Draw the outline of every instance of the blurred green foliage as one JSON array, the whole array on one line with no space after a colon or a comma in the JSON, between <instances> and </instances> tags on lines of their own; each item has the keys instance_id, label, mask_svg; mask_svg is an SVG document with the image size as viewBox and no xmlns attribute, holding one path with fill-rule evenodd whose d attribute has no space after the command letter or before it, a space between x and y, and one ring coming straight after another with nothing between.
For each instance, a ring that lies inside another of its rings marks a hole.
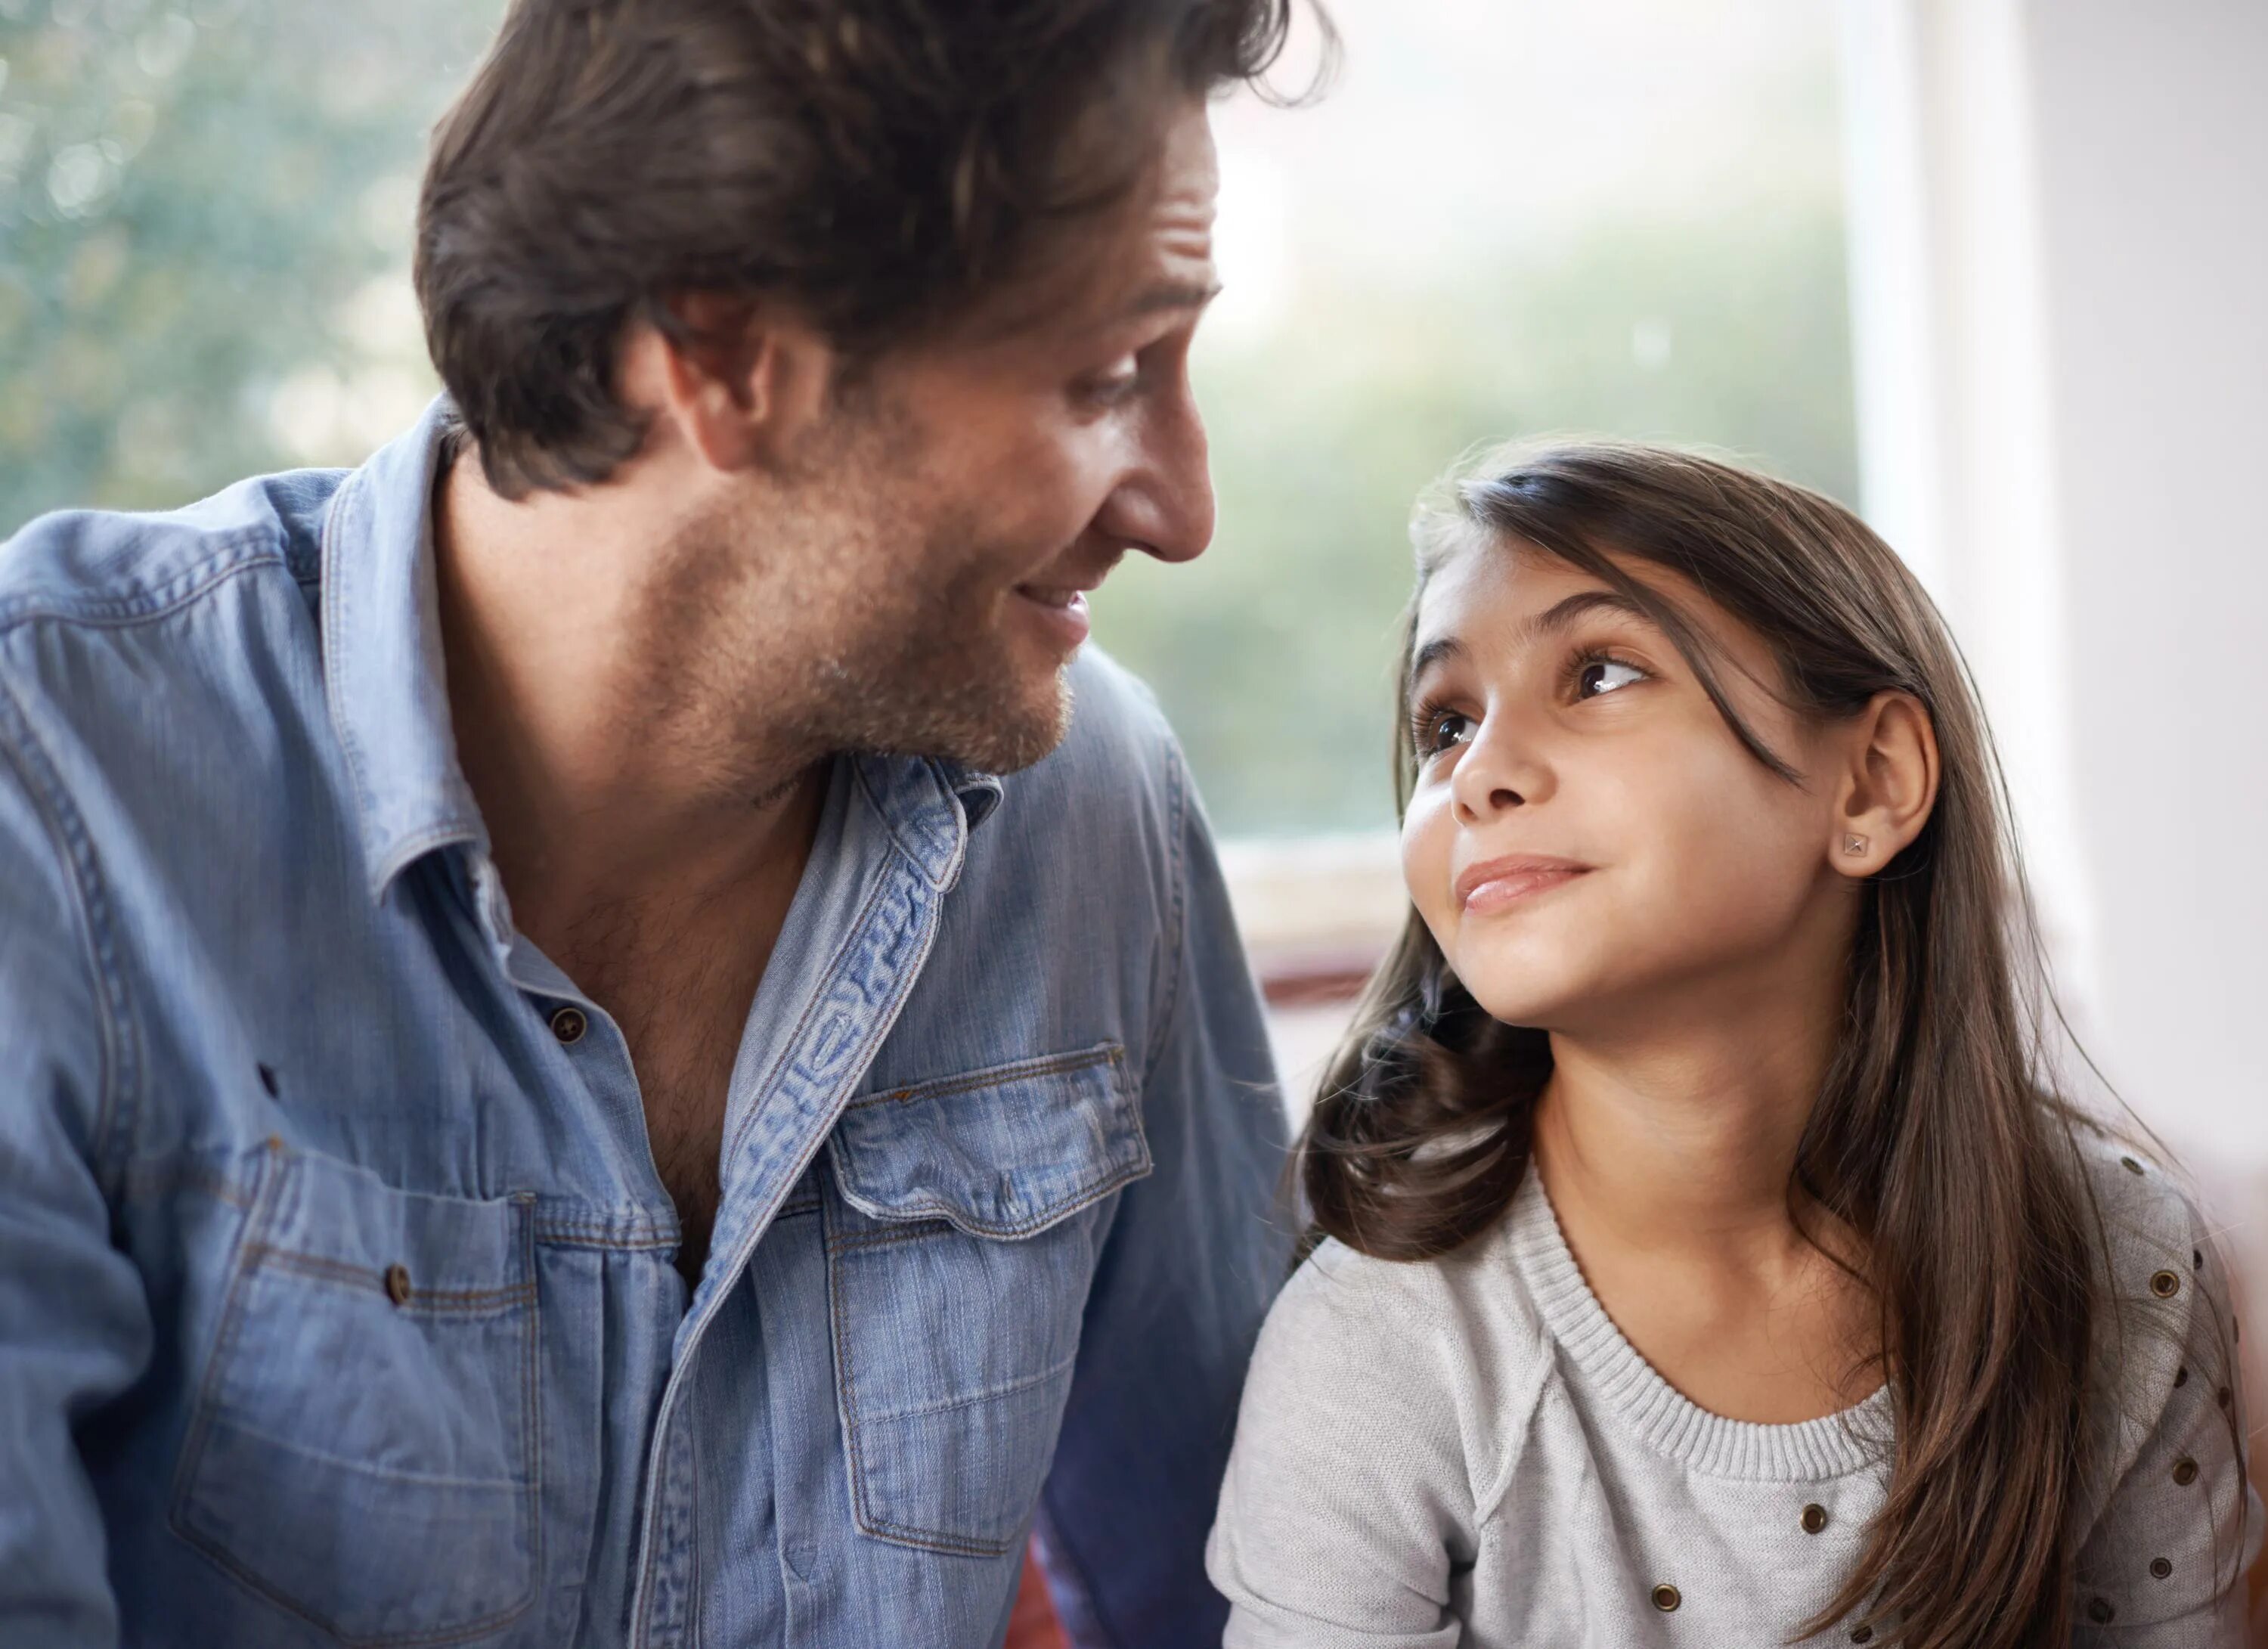
<instances>
[{"instance_id":1,"label":"blurred green foliage","mask_svg":"<svg viewBox=\"0 0 2268 1649\"><path fill-rule=\"evenodd\" d=\"M346 381L373 366L372 339L355 306L371 284L405 269L425 129L469 70L502 9L494 0L0 0L0 534L42 510L63 505L166 506L301 457L283 386L311 368L333 367Z\"/></svg>"},{"instance_id":2,"label":"blurred green foliage","mask_svg":"<svg viewBox=\"0 0 2268 1649\"><path fill-rule=\"evenodd\" d=\"M1200 391L1209 409L1222 516L1217 547L1191 568L1128 565L1097 600L1102 641L1157 687L1225 832L1305 834L1390 823L1386 756L1394 631L1410 577L1404 525L1415 493L1479 441L1558 429L1710 442L1849 499L1856 482L1840 203L1830 190L1802 181L1716 217L1614 218L1524 266L1429 272L1424 291L1373 289L1309 269L1275 326L1200 344ZM485 0L0 0L0 535L48 507L174 505L239 476L313 460L354 462L431 392L406 284L415 189L427 128L470 69L503 7Z\"/></svg>"}]
</instances>

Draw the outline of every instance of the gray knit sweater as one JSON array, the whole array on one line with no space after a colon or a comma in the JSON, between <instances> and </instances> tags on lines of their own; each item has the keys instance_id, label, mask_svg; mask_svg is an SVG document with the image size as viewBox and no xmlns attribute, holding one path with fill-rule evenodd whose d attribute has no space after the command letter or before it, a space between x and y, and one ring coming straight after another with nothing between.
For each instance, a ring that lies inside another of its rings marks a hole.
<instances>
[{"instance_id":1,"label":"gray knit sweater","mask_svg":"<svg viewBox=\"0 0 2268 1649\"><path fill-rule=\"evenodd\" d=\"M1447 1261L1383 1263L1328 1242L1300 1269L1274 1307L1256 1349L1209 1556L1211 1575L1233 1605L1227 1649L1629 1649L1652 1645L1748 1649L1786 1642L1837 1589L1884 1498L1893 1415L1888 1389L1843 1414L1793 1425L1741 1423L1702 1411L1661 1379L1616 1329L1584 1281L1532 1170L1504 1221ZM2243 1643L2241 1571L2261 1538L2260 1503L2244 1486L2232 1317L2218 1259L2191 1206L2159 1168L2110 1146L2089 1150L2089 1173L2106 1221L2119 1313L2102 1338L2080 1529L2077 1643L2091 1649L2219 1649ZM1805 1641L1825 1645L1867 1640L1845 1623Z\"/></svg>"}]
</instances>

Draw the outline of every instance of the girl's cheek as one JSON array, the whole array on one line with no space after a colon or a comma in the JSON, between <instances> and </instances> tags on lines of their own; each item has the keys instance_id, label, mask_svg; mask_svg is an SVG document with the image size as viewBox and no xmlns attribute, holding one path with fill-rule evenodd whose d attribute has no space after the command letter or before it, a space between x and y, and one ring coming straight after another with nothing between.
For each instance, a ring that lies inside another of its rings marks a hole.
<instances>
[{"instance_id":1,"label":"girl's cheek","mask_svg":"<svg viewBox=\"0 0 2268 1649\"><path fill-rule=\"evenodd\" d=\"M1447 901L1448 864L1455 838L1447 786L1431 786L1420 789L1412 798L1404 817L1401 843L1404 884L1416 908L1439 938Z\"/></svg>"}]
</instances>

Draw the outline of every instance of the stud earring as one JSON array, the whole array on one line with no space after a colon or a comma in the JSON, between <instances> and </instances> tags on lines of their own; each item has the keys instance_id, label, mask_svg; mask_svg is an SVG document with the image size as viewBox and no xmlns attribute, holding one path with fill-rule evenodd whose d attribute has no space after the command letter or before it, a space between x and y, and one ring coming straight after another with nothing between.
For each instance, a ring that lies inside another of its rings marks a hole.
<instances>
[{"instance_id":1,"label":"stud earring","mask_svg":"<svg viewBox=\"0 0 2268 1649\"><path fill-rule=\"evenodd\" d=\"M1858 857L1866 855L1870 845L1869 838L1862 835L1846 834L1843 838L1843 852L1847 856Z\"/></svg>"}]
</instances>

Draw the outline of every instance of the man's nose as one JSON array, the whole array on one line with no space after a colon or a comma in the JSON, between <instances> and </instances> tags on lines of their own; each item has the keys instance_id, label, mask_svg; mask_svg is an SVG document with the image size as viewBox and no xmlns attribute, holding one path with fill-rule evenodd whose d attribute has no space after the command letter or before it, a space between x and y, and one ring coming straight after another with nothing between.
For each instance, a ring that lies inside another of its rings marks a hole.
<instances>
[{"instance_id":1,"label":"man's nose","mask_svg":"<svg viewBox=\"0 0 2268 1649\"><path fill-rule=\"evenodd\" d=\"M1157 404L1145 422L1139 460L1114 491L1098 524L1112 539L1169 563L1189 562L1202 554L1211 542L1216 525L1216 501L1210 472L1207 437L1194 400L1185 393L1170 402Z\"/></svg>"}]
</instances>

